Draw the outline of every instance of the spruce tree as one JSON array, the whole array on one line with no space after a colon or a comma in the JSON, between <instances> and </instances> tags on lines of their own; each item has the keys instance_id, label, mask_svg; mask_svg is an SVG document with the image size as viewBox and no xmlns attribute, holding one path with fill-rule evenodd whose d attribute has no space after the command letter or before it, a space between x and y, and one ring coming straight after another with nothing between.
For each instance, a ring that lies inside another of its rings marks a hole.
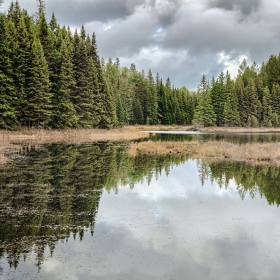
<instances>
[{"instance_id":1,"label":"spruce tree","mask_svg":"<svg viewBox=\"0 0 280 280\"><path fill-rule=\"evenodd\" d=\"M263 91L262 109L262 114L261 125L271 127L272 125L271 118L272 110L270 105L270 98L271 100L269 89L268 87L265 87Z\"/></svg>"},{"instance_id":2,"label":"spruce tree","mask_svg":"<svg viewBox=\"0 0 280 280\"><path fill-rule=\"evenodd\" d=\"M89 63L85 41L80 37L76 29L74 36L74 43L73 66L73 70L74 68L73 74L75 81L75 90L71 94L71 100L74 105L78 119L78 126L81 127L88 127L88 128L93 126L93 95L90 86L90 74Z\"/></svg>"},{"instance_id":3,"label":"spruce tree","mask_svg":"<svg viewBox=\"0 0 280 280\"><path fill-rule=\"evenodd\" d=\"M235 90L238 101L238 109L240 117L241 125L244 126L247 124L247 112L248 108L247 107L247 103L245 99L245 90L243 81L241 76L240 76L236 79L235 86Z\"/></svg>"},{"instance_id":4,"label":"spruce tree","mask_svg":"<svg viewBox=\"0 0 280 280\"><path fill-rule=\"evenodd\" d=\"M226 77L225 92L226 90L227 99L225 103L224 104L224 111L223 116L224 114L224 119L223 121L224 125L233 126L239 126L240 124L240 118L238 110L238 102L237 97L234 90L234 83L231 79L229 74L227 71Z\"/></svg>"},{"instance_id":5,"label":"spruce tree","mask_svg":"<svg viewBox=\"0 0 280 280\"><path fill-rule=\"evenodd\" d=\"M98 86L95 89L94 94L93 92L95 108L94 112L95 126L102 128L110 128L116 125L117 123L116 106L113 99L112 93L110 92L103 76L103 72L98 54L96 39L94 32L91 39L91 46L89 54L93 61L96 70Z\"/></svg>"},{"instance_id":6,"label":"spruce tree","mask_svg":"<svg viewBox=\"0 0 280 280\"><path fill-rule=\"evenodd\" d=\"M147 95L148 93L147 104L148 108L147 109L147 116L149 119L149 123L151 124L155 124L159 121L157 119L158 111L157 113L158 108L157 99L157 93L155 85L154 80L152 73L153 72L149 69L148 75L147 78L148 82L147 87Z\"/></svg>"},{"instance_id":7,"label":"spruce tree","mask_svg":"<svg viewBox=\"0 0 280 280\"><path fill-rule=\"evenodd\" d=\"M57 84L58 90L53 96L52 101L52 107L53 105L52 111L53 113L51 123L53 128L67 128L76 127L78 120L74 106L70 98L75 89L75 81L73 77L73 66L71 56L69 50L66 45L65 41L62 41L60 53L61 53L61 65L60 69L58 85Z\"/></svg>"},{"instance_id":8,"label":"spruce tree","mask_svg":"<svg viewBox=\"0 0 280 280\"><path fill-rule=\"evenodd\" d=\"M15 32L16 37L15 38L16 43L15 46L13 58L12 63L13 61L13 73L14 83L16 90L17 95L14 104L16 110L17 118L20 124L27 127L27 109L28 101L26 89L27 87L27 77L33 75L29 73L30 69L32 43L30 36L31 35L27 30L24 18L24 16L21 16L19 24Z\"/></svg>"},{"instance_id":9,"label":"spruce tree","mask_svg":"<svg viewBox=\"0 0 280 280\"><path fill-rule=\"evenodd\" d=\"M29 126L41 126L46 127L49 123L51 115L51 103L50 84L49 80L47 63L45 59L43 49L39 39L35 37L33 42L32 47L29 65L29 74L26 78L26 95L27 99L26 110L26 121Z\"/></svg>"},{"instance_id":10,"label":"spruce tree","mask_svg":"<svg viewBox=\"0 0 280 280\"><path fill-rule=\"evenodd\" d=\"M222 72L217 80L212 84L211 93L211 98L213 107L216 117L217 125L220 126L224 125L224 107L226 102L228 98L228 93L227 93L225 77L224 73Z\"/></svg>"},{"instance_id":11,"label":"spruce tree","mask_svg":"<svg viewBox=\"0 0 280 280\"><path fill-rule=\"evenodd\" d=\"M12 100L15 96L15 89L13 84L12 73L12 67L11 62L9 58L9 51L7 39L8 38L6 30L5 17L4 15L0 13L0 128L10 129L14 129L18 126L15 113L15 109L12 105Z\"/></svg>"},{"instance_id":12,"label":"spruce tree","mask_svg":"<svg viewBox=\"0 0 280 280\"><path fill-rule=\"evenodd\" d=\"M216 124L216 116L212 105L210 93L210 89L206 92L202 92L198 93L198 104L195 110L193 122L194 126L195 125L212 126Z\"/></svg>"}]
</instances>

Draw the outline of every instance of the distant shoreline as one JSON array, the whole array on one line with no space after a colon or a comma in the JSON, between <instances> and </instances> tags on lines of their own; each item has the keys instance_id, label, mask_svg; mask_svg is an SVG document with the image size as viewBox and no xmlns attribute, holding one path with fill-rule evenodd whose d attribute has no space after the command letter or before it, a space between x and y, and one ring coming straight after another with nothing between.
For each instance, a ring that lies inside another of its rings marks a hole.
<instances>
[{"instance_id":1,"label":"distant shoreline","mask_svg":"<svg viewBox=\"0 0 280 280\"><path fill-rule=\"evenodd\" d=\"M149 137L149 133L166 133L164 134L173 133L183 134L210 133L280 133L280 128L275 128L259 127L255 128L241 127L205 127L197 128L193 126L178 126L174 125L170 126L160 125L136 125L134 126L125 126L121 128L107 129L47 129L25 128L16 131L0 130L0 148L5 142L14 143L31 143L40 144L63 143L86 143L102 141L129 141Z\"/></svg>"},{"instance_id":2,"label":"distant shoreline","mask_svg":"<svg viewBox=\"0 0 280 280\"><path fill-rule=\"evenodd\" d=\"M156 142L152 141L137 141L128 144L128 142L141 139L147 139L151 133L190 134L232 133L241 134L251 134L280 133L280 128L260 128L226 127L213 127L201 128L196 131L191 132L192 126L165 126L161 125L153 126L127 126L120 128L115 128L110 130L98 129L65 129L61 130L26 128L16 131L0 130L0 164L8 161L7 154L21 151L21 145L27 145L62 144L80 144L104 142L126 142L128 145L128 151L131 156L135 156L138 152L149 155L184 154L192 155L193 158L203 158L209 161L244 161L253 164L264 164L280 166L280 147L279 143L249 143L241 146L237 144L211 141L206 143L199 144L197 141L185 142L160 141Z\"/></svg>"}]
</instances>

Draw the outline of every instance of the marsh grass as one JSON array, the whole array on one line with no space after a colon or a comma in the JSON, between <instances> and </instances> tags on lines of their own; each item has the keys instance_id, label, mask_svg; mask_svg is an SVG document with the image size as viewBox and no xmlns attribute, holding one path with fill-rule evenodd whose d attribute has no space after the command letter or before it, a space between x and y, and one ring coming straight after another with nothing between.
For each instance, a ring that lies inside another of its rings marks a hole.
<instances>
[{"instance_id":1,"label":"marsh grass","mask_svg":"<svg viewBox=\"0 0 280 280\"><path fill-rule=\"evenodd\" d=\"M143 131L140 127L129 126L127 127L109 130L97 129L76 129L54 130L27 128L22 129L18 131L12 131L0 130L0 164L6 163L8 160L7 155L18 154L18 147L23 144L24 145L39 146L45 144L79 144L109 141L115 142L120 141L129 141L148 137L149 133Z\"/></svg>"},{"instance_id":2,"label":"marsh grass","mask_svg":"<svg viewBox=\"0 0 280 280\"><path fill-rule=\"evenodd\" d=\"M191 155L191 158L198 159L205 159L212 162L217 161L242 161L257 165L271 165L280 166L280 143L259 143L235 144L223 141L212 141L199 143L195 141L186 142L168 141L158 141L156 142L150 141L138 143L131 143L128 150L129 156L134 156L140 153L150 155L182 154L182 153Z\"/></svg>"},{"instance_id":3,"label":"marsh grass","mask_svg":"<svg viewBox=\"0 0 280 280\"><path fill-rule=\"evenodd\" d=\"M7 155L18 152L21 144L36 146L37 145L57 143L70 144L78 144L108 141L116 142L119 141L129 141L148 137L147 130L158 130L183 131L191 128L188 126L141 125L136 126L125 126L122 128L108 130L96 129L76 129L54 130L27 128L22 129L18 131L12 131L0 130L0 163L7 163ZM239 145L221 141L200 142L194 141L189 142L165 141L160 141L154 142L149 140L144 142L136 143L131 143L128 150L129 156L134 156L140 153L153 155L180 154L187 154L194 158L201 158L213 161L245 161L254 164L267 164L280 166L280 144L276 143L251 143ZM201 130L208 131L247 132L276 132L280 130L276 128L228 128L224 127L222 128L205 128Z\"/></svg>"},{"instance_id":4,"label":"marsh grass","mask_svg":"<svg viewBox=\"0 0 280 280\"><path fill-rule=\"evenodd\" d=\"M127 141L142 138L148 137L150 135L148 133L140 130L140 129L132 127L124 127L126 128L113 129L109 130L97 129L72 129L58 130L36 129L28 129L26 128L19 131L0 131L0 138L6 138L9 143L33 143L42 144L61 143L78 144L83 143L103 141Z\"/></svg>"}]
</instances>

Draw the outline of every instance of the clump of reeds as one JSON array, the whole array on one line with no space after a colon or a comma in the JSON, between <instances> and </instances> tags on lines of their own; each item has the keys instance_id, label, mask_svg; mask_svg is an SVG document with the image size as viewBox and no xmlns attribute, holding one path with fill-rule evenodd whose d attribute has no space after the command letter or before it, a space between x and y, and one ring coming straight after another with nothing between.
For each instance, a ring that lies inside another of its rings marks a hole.
<instances>
[{"instance_id":1,"label":"clump of reeds","mask_svg":"<svg viewBox=\"0 0 280 280\"><path fill-rule=\"evenodd\" d=\"M145 141L147 142L135 143L130 144L128 152L130 156L136 156L138 153L154 155L178 154L183 153L191 154L192 158L205 159L212 161L242 161L254 164L267 164L280 166L280 143L258 143L236 144L223 141L212 141L199 143L193 141L189 142L163 141L159 141L155 142L151 141Z\"/></svg>"},{"instance_id":2,"label":"clump of reeds","mask_svg":"<svg viewBox=\"0 0 280 280\"><path fill-rule=\"evenodd\" d=\"M3 154L0 154L0 165L3 164L7 163L8 162L8 158Z\"/></svg>"},{"instance_id":3,"label":"clump of reeds","mask_svg":"<svg viewBox=\"0 0 280 280\"><path fill-rule=\"evenodd\" d=\"M223 127L219 127L215 126L217 127L202 127L199 129L200 131L209 132L222 132L241 133L267 133L280 132L280 128L278 127L237 127L226 127L228 126Z\"/></svg>"},{"instance_id":4,"label":"clump of reeds","mask_svg":"<svg viewBox=\"0 0 280 280\"><path fill-rule=\"evenodd\" d=\"M130 156L134 156L140 153L146 154L157 155L173 154L190 153L188 154L193 153L197 151L198 144L199 143L194 141L190 142L170 141L150 141L152 140L147 141L138 143L131 143L129 146L128 153Z\"/></svg>"},{"instance_id":5,"label":"clump of reeds","mask_svg":"<svg viewBox=\"0 0 280 280\"><path fill-rule=\"evenodd\" d=\"M148 137L149 135L147 132L141 131L137 128L133 129L133 127L129 128L120 128L108 130L102 129L73 129L55 130L27 128L17 131L0 131L0 137L5 136L8 140L9 143L24 143L39 144L62 143L69 143L74 144L94 142L103 141L126 141L138 139Z\"/></svg>"}]
</instances>

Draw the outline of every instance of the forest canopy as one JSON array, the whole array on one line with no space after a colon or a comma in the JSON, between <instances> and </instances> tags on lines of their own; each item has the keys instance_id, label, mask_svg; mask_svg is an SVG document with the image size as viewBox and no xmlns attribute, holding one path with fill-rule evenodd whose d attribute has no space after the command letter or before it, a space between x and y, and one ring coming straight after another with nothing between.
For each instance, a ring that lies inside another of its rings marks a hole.
<instances>
[{"instance_id":1,"label":"forest canopy","mask_svg":"<svg viewBox=\"0 0 280 280\"><path fill-rule=\"evenodd\" d=\"M0 129L17 129L23 127L62 128L111 128L125 125L146 124L185 125L189 124L209 126L279 126L280 110L280 57L272 55L269 60L260 67L254 63L250 67L244 59L239 69L239 73L236 79L232 79L229 73L221 73L218 78L213 78L210 83L204 74L196 93L188 91L186 87L178 88L173 86L169 77L164 82L158 73L154 76L151 70L147 72L137 70L133 62L129 68L121 67L119 58L105 60L99 57L95 33L87 35L84 26L72 32L69 26L60 26L54 14L48 22L45 13L45 1L38 0L38 13L31 17L26 10L21 8L18 1L11 3L7 13L0 13Z\"/></svg>"}]
</instances>

